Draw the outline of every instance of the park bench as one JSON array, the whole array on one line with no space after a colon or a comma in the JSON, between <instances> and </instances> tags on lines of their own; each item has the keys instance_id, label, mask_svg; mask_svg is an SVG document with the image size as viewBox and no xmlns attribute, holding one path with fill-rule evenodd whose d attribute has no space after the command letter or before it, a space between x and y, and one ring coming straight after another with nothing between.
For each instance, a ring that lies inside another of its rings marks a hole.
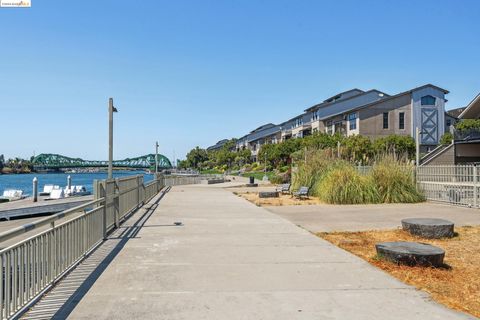
<instances>
[{"instance_id":1,"label":"park bench","mask_svg":"<svg viewBox=\"0 0 480 320\"><path fill-rule=\"evenodd\" d=\"M291 184L289 183L285 183L287 184L284 184L277 186L276 190L277 192L281 192L283 194L287 193L286 194L290 193L290 188Z\"/></svg>"},{"instance_id":2,"label":"park bench","mask_svg":"<svg viewBox=\"0 0 480 320\"><path fill-rule=\"evenodd\" d=\"M298 191L293 193L293 196L300 199L304 198L308 198L309 187L302 186Z\"/></svg>"}]
</instances>

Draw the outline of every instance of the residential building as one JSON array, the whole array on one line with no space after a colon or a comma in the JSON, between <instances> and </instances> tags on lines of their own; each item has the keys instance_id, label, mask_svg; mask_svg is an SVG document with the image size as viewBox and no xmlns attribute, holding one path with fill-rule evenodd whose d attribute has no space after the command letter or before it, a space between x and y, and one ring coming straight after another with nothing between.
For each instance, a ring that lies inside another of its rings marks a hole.
<instances>
[{"instance_id":1,"label":"residential building","mask_svg":"<svg viewBox=\"0 0 480 320\"><path fill-rule=\"evenodd\" d=\"M366 91L355 88L335 95L305 110L300 114L278 125L271 123L259 127L248 134L238 139L236 145L237 150L248 148L252 151L252 156L255 161L259 148L266 143L275 143L293 138L301 138L319 132L331 134L339 133L347 136L359 134L375 138L394 134L408 136L416 138L416 128L421 129L420 142L422 150L431 150L437 146L442 135L458 120L445 112L446 95L448 91L431 84L427 84L416 88L393 95L374 89ZM467 112L467 108L462 112Z\"/></svg>"},{"instance_id":2,"label":"residential building","mask_svg":"<svg viewBox=\"0 0 480 320\"><path fill-rule=\"evenodd\" d=\"M280 141L280 126L270 123L261 126L252 131L248 134L241 138L237 140L236 147L237 150L248 148L250 150L251 150L253 161L256 161L258 152L262 144L276 143Z\"/></svg>"}]
</instances>

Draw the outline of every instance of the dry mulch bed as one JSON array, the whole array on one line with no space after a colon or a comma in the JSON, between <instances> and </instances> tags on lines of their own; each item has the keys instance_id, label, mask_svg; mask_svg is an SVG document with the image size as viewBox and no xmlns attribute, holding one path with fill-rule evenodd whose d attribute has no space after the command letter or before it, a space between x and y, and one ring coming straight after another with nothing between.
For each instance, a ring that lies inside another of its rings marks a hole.
<instances>
[{"instance_id":1,"label":"dry mulch bed","mask_svg":"<svg viewBox=\"0 0 480 320\"><path fill-rule=\"evenodd\" d=\"M299 205L313 205L323 203L319 199L311 196L307 199L298 199L290 195L284 194L280 194L278 198L259 198L258 192L235 192L235 194L253 203L258 206L276 206Z\"/></svg>"},{"instance_id":2,"label":"dry mulch bed","mask_svg":"<svg viewBox=\"0 0 480 320\"><path fill-rule=\"evenodd\" d=\"M457 235L450 239L425 239L413 236L402 230L351 232L318 233L317 235L338 246L358 256L402 281L429 293L434 300L451 308L480 317L480 226L466 226L455 228ZM441 268L409 267L378 259L376 255L375 243L385 241L411 241L427 243L443 248L446 252L444 262L449 267Z\"/></svg>"}]
</instances>

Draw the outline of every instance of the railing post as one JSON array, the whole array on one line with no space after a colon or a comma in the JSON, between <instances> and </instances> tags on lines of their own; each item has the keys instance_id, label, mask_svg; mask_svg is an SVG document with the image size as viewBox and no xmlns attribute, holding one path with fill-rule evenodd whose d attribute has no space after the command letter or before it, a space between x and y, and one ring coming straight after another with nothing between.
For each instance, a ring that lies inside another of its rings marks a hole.
<instances>
[{"instance_id":1,"label":"railing post","mask_svg":"<svg viewBox=\"0 0 480 320\"><path fill-rule=\"evenodd\" d=\"M138 176L136 177L137 193L137 207L139 206L141 201L139 200L141 199L140 192L140 176Z\"/></svg>"},{"instance_id":2,"label":"railing post","mask_svg":"<svg viewBox=\"0 0 480 320\"><path fill-rule=\"evenodd\" d=\"M114 218L115 228L118 228L119 226L119 201L120 195L118 182L117 180L113 180L113 185L114 185L113 190L113 194L114 214Z\"/></svg>"},{"instance_id":3,"label":"railing post","mask_svg":"<svg viewBox=\"0 0 480 320\"><path fill-rule=\"evenodd\" d=\"M473 203L473 207L476 208L477 208L478 204L478 199L477 201L478 195L478 183L477 185L478 179L478 175L477 166L475 165L473 165L473 197L474 195Z\"/></svg>"},{"instance_id":4,"label":"railing post","mask_svg":"<svg viewBox=\"0 0 480 320\"><path fill-rule=\"evenodd\" d=\"M57 273L57 234L54 221L51 222L52 234L52 242L51 263L50 268L51 276L51 283L53 284L55 280Z\"/></svg>"},{"instance_id":5,"label":"railing post","mask_svg":"<svg viewBox=\"0 0 480 320\"><path fill-rule=\"evenodd\" d=\"M93 199L97 200L101 198L104 198L103 204L102 215L102 226L103 240L107 240L107 205L106 184L106 179L103 185L102 181L99 181L99 180L94 180L94 192L95 198Z\"/></svg>"}]
</instances>

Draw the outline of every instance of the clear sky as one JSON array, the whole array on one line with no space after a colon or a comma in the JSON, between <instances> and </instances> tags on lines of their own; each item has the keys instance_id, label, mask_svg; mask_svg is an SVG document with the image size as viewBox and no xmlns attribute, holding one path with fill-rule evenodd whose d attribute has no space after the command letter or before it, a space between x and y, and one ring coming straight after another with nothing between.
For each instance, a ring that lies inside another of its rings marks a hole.
<instances>
[{"instance_id":1,"label":"clear sky","mask_svg":"<svg viewBox=\"0 0 480 320\"><path fill-rule=\"evenodd\" d=\"M367 89L374 88L393 94L427 83L431 83L449 90L447 109L464 106L480 92L480 1L405 0L401 1L286 1L280 0L224 1L123 1L117 0L74 1L32 0L32 8L10 9L0 8L0 150L7 157L28 157L35 153L55 153L95 160L107 160L107 102L112 96L120 113L115 114L115 159L154 153L154 141L159 140L161 152L172 159L174 151L180 159L194 146L206 147L223 138L238 137L265 123L283 121L336 93L353 88Z\"/></svg>"}]
</instances>

